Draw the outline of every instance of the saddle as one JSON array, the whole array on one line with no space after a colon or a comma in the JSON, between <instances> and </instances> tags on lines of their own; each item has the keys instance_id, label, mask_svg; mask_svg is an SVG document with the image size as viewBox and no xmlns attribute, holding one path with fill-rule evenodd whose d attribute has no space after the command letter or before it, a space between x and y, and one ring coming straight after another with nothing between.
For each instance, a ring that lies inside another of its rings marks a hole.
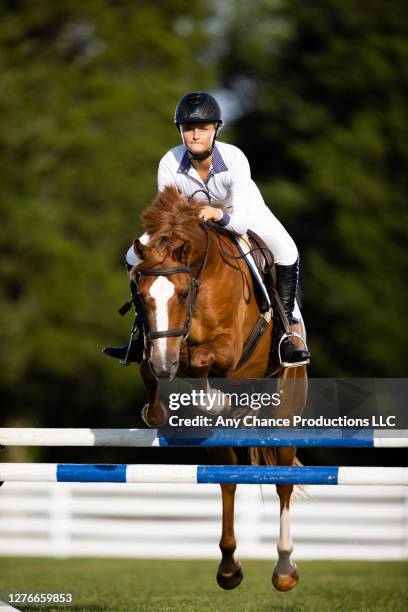
<instances>
[{"instance_id":1,"label":"saddle","mask_svg":"<svg viewBox=\"0 0 408 612\"><path fill-rule=\"evenodd\" d=\"M275 301L276 297L275 289L276 285L276 272L273 255L262 238L250 229L245 235L239 235L227 230L215 223L211 223L211 227L218 233L224 235L238 247L243 259L246 263L251 274L253 281L255 295L259 309L263 313L271 310Z\"/></svg>"},{"instance_id":2,"label":"saddle","mask_svg":"<svg viewBox=\"0 0 408 612\"><path fill-rule=\"evenodd\" d=\"M287 318L281 301L276 289L276 270L273 255L261 237L251 230L248 230L246 235L242 236L229 231L215 223L211 223L211 227L218 233L228 237L238 248L251 273L256 300L261 313L250 335L245 342L241 357L236 367L237 370L245 363L253 352L257 344L267 328L272 317L278 315L281 320L286 333L291 333L290 323ZM276 327L274 325L266 377L274 376L279 369L278 350L278 343L279 337L275 331Z\"/></svg>"}]
</instances>

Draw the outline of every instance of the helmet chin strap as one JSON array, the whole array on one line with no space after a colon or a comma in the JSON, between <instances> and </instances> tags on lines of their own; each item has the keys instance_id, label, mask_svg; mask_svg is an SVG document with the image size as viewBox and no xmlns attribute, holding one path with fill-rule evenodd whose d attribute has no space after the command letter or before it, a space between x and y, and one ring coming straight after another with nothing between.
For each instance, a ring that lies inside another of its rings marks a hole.
<instances>
[{"instance_id":1,"label":"helmet chin strap","mask_svg":"<svg viewBox=\"0 0 408 612\"><path fill-rule=\"evenodd\" d=\"M205 151L201 153L194 153L188 149L187 148L187 153L190 160L194 160L201 161L209 157L212 153L214 148L214 144L213 144L210 150Z\"/></svg>"}]
</instances>

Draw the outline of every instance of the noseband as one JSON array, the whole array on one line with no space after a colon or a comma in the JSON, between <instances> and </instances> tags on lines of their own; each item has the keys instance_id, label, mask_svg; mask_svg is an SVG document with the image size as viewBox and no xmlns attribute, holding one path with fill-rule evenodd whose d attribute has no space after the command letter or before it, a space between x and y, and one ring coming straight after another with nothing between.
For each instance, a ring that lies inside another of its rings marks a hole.
<instances>
[{"instance_id":1,"label":"noseband","mask_svg":"<svg viewBox=\"0 0 408 612\"><path fill-rule=\"evenodd\" d=\"M186 339L190 331L195 307L196 305L198 291L201 276L206 266L208 257L209 245L208 227L204 226L206 234L206 249L196 277L194 277L190 266L180 266L169 268L153 268L144 270L137 272L135 283L137 287L137 282L141 276L169 276L173 274L177 274L184 273L189 275L188 310L188 312L184 327L170 330L156 331L149 330L145 333L149 340L162 338L182 336Z\"/></svg>"}]
</instances>

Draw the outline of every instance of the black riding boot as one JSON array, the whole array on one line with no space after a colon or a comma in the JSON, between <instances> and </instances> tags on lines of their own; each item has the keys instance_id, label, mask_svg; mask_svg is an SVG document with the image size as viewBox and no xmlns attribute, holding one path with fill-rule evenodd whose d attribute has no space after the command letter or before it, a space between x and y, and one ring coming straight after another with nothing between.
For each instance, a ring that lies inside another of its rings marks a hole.
<instances>
[{"instance_id":1,"label":"black riding boot","mask_svg":"<svg viewBox=\"0 0 408 612\"><path fill-rule=\"evenodd\" d=\"M292 316L294 307L298 283L299 269L299 259L292 265L287 266L283 265L276 265L277 279L276 289L281 301L289 323L295 322ZM281 364L288 366L301 365L309 363L310 355L306 345L301 349L296 348L292 342L290 337L285 337L280 344L280 350ZM277 327L279 340L285 333L284 326L278 313L277 312L274 318L274 323Z\"/></svg>"},{"instance_id":2,"label":"black riding boot","mask_svg":"<svg viewBox=\"0 0 408 612\"><path fill-rule=\"evenodd\" d=\"M119 360L122 365L127 365L131 362L141 363L143 359L144 345L144 338L142 322L142 311L139 297L133 282L131 282L130 285L132 296L132 300L135 310L135 318L132 325L130 337L128 344L118 347L105 347L101 350L104 354Z\"/></svg>"}]
</instances>

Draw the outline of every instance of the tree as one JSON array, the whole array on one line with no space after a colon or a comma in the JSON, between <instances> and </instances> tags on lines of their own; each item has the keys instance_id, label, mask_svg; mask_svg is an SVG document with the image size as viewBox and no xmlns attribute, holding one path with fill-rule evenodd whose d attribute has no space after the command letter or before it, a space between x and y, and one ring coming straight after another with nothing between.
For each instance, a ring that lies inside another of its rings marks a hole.
<instances>
[{"instance_id":1,"label":"tree","mask_svg":"<svg viewBox=\"0 0 408 612\"><path fill-rule=\"evenodd\" d=\"M121 321L115 312L119 301L129 296L122 255L140 231L139 213L153 198L156 191L156 170L159 159L178 140L172 117L177 100L186 90L211 86L213 70L201 52L208 38L202 25L209 11L185 0L153 2L124 0L70 0L35 2L20 0L0 3L1 136L2 163L0 168L2 228L0 238L2 261L0 272L2 291L0 373L4 418L32 420L34 414L39 423L96 425L96 420L114 425L113 414L134 416L143 399L135 368L123 370L99 353L104 343L126 341L131 322Z\"/></svg>"},{"instance_id":2,"label":"tree","mask_svg":"<svg viewBox=\"0 0 408 612\"><path fill-rule=\"evenodd\" d=\"M403 290L408 224L406 201L406 169L408 162L406 103L408 47L408 22L404 3L400 1L328 0L306 3L299 0L273 1L263 0L253 5L238 0L233 4L223 37L224 53L221 64L223 85L240 100L241 115L233 126L234 141L248 154L255 176L270 207L295 236L301 252L304 308L312 354L312 373L317 376L402 376L406 375L405 350L407 335L401 320L407 306L407 292Z\"/></svg>"}]
</instances>

